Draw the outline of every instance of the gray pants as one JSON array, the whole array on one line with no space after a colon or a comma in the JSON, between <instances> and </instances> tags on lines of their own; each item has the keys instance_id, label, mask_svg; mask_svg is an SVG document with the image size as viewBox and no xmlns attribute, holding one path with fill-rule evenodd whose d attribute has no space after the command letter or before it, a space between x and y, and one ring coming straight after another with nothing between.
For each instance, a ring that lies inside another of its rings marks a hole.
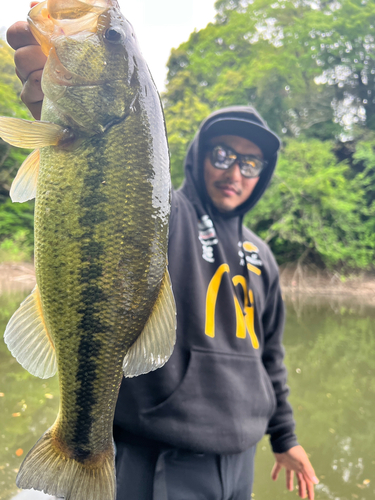
<instances>
[{"instance_id":1,"label":"gray pants","mask_svg":"<svg viewBox=\"0 0 375 500\"><path fill-rule=\"evenodd\" d=\"M118 441L116 447L117 500L251 500L254 466L255 446L242 453L229 455L201 454L160 446L148 446Z\"/></svg>"}]
</instances>

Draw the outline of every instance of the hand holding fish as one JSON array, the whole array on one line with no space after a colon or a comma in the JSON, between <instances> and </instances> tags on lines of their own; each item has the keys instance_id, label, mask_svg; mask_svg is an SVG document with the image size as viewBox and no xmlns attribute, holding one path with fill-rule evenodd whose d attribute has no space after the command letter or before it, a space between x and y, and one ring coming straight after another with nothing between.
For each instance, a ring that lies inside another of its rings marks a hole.
<instances>
[{"instance_id":1,"label":"hand holding fish","mask_svg":"<svg viewBox=\"0 0 375 500\"><path fill-rule=\"evenodd\" d=\"M16 72L18 76L23 84L23 89L21 95L21 99L31 112L35 119L40 119L43 99L44 95L41 86L41 82L43 70L47 58L43 53L39 44L34 37L27 22L17 22L8 29L7 34L7 40L10 46L16 51L15 56Z\"/></svg>"}]
</instances>

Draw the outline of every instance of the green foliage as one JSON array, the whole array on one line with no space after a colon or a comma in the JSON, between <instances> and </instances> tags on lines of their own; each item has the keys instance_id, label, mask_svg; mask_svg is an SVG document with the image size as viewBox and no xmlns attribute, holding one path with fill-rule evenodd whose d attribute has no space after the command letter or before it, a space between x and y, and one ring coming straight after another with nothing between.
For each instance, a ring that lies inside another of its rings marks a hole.
<instances>
[{"instance_id":1,"label":"green foliage","mask_svg":"<svg viewBox=\"0 0 375 500\"><path fill-rule=\"evenodd\" d=\"M305 142L290 139L281 154L275 176L269 188L260 202L246 217L246 223L269 243L280 262L297 260L302 254L331 268L337 266L348 268L370 268L375 258L375 227L374 218L369 216L373 209L373 205L368 206L365 195L369 182L367 169L351 179L352 173L347 161L338 161L332 150L333 143L314 140ZM359 157L366 145L360 143L357 153Z\"/></svg>"},{"instance_id":2,"label":"green foliage","mask_svg":"<svg viewBox=\"0 0 375 500\"><path fill-rule=\"evenodd\" d=\"M321 2L286 0L271 2L267 0L220 0L215 4L217 11L216 22L210 24L204 29L191 35L188 41L172 52L169 62L168 84L165 98L167 106L182 100L185 92L191 91L203 102L214 108L235 104L253 104L267 121L270 127L280 134L297 135L306 131L308 135L321 137L324 129L324 139L333 138L357 122L375 129L375 43L375 4L369 1L351 0Z\"/></svg>"},{"instance_id":3,"label":"green foliage","mask_svg":"<svg viewBox=\"0 0 375 500\"><path fill-rule=\"evenodd\" d=\"M168 138L171 155L171 176L174 187L179 187L182 182L184 175L183 166L186 153L189 144L193 138L193 135L198 128L200 123L211 111L207 105L199 101L197 97L190 92L187 92L182 101L178 101L175 105L169 107L165 112L168 132Z\"/></svg>"},{"instance_id":4,"label":"green foliage","mask_svg":"<svg viewBox=\"0 0 375 500\"><path fill-rule=\"evenodd\" d=\"M33 203L19 204L11 204L9 197L9 190L13 179L27 155L27 151L11 146L0 139L0 262L7 261L13 261L30 260L33 252ZM20 100L19 96L22 86L15 73L12 49L0 38L0 116L12 116L29 120L30 116Z\"/></svg>"},{"instance_id":5,"label":"green foliage","mask_svg":"<svg viewBox=\"0 0 375 500\"><path fill-rule=\"evenodd\" d=\"M22 87L20 82L15 73L13 58L13 51L4 41L0 39L0 116L11 116L20 118L29 119L30 117L25 107L22 103L19 97ZM11 146L0 139L0 203L4 202L8 197L12 180L16 174L19 167L22 163L26 156L27 152Z\"/></svg>"},{"instance_id":6,"label":"green foliage","mask_svg":"<svg viewBox=\"0 0 375 500\"><path fill-rule=\"evenodd\" d=\"M29 245L27 241L29 235L27 231L24 230L17 233L10 238L5 238L0 244L0 262L27 262L32 260L33 252L33 247Z\"/></svg>"},{"instance_id":7,"label":"green foliage","mask_svg":"<svg viewBox=\"0 0 375 500\"><path fill-rule=\"evenodd\" d=\"M0 262L11 261L27 261L31 260L33 253L33 203L31 202L21 204L17 203L12 203L9 198L5 203L0 204Z\"/></svg>"},{"instance_id":8,"label":"green foliage","mask_svg":"<svg viewBox=\"0 0 375 500\"><path fill-rule=\"evenodd\" d=\"M0 39L0 115L14 116L26 118L29 116L25 108L19 98L19 95L22 88L21 83L15 73L13 57L13 51L4 41Z\"/></svg>"}]
</instances>

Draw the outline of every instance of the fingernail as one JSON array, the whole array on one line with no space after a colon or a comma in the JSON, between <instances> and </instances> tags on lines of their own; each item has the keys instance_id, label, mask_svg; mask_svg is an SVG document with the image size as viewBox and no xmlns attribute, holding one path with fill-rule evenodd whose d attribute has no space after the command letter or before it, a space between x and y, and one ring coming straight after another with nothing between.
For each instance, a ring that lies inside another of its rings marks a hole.
<instances>
[{"instance_id":1,"label":"fingernail","mask_svg":"<svg viewBox=\"0 0 375 500\"><path fill-rule=\"evenodd\" d=\"M314 484L319 484L319 479L315 476L313 476L312 480Z\"/></svg>"}]
</instances>

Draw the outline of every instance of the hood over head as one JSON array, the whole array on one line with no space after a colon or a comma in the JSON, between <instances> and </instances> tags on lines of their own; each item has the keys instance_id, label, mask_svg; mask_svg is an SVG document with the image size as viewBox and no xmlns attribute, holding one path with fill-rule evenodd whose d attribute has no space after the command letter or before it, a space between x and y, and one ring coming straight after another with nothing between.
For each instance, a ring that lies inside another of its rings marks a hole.
<instances>
[{"instance_id":1,"label":"hood over head","mask_svg":"<svg viewBox=\"0 0 375 500\"><path fill-rule=\"evenodd\" d=\"M186 179L182 189L191 193L191 187L195 191L201 204L206 208L210 207L211 211L220 215L225 218L229 218L243 215L255 206L265 191L272 177L277 161L277 155L280 145L280 139L270 130L265 122L254 108L245 106L232 106L215 111L202 122L196 135L189 147L185 162L185 171ZM251 141L261 149L267 164L260 175L258 182L249 198L242 204L232 211L223 213L218 212L211 202L206 190L203 167L205 147L209 140L219 135L233 135L242 137Z\"/></svg>"}]
</instances>

